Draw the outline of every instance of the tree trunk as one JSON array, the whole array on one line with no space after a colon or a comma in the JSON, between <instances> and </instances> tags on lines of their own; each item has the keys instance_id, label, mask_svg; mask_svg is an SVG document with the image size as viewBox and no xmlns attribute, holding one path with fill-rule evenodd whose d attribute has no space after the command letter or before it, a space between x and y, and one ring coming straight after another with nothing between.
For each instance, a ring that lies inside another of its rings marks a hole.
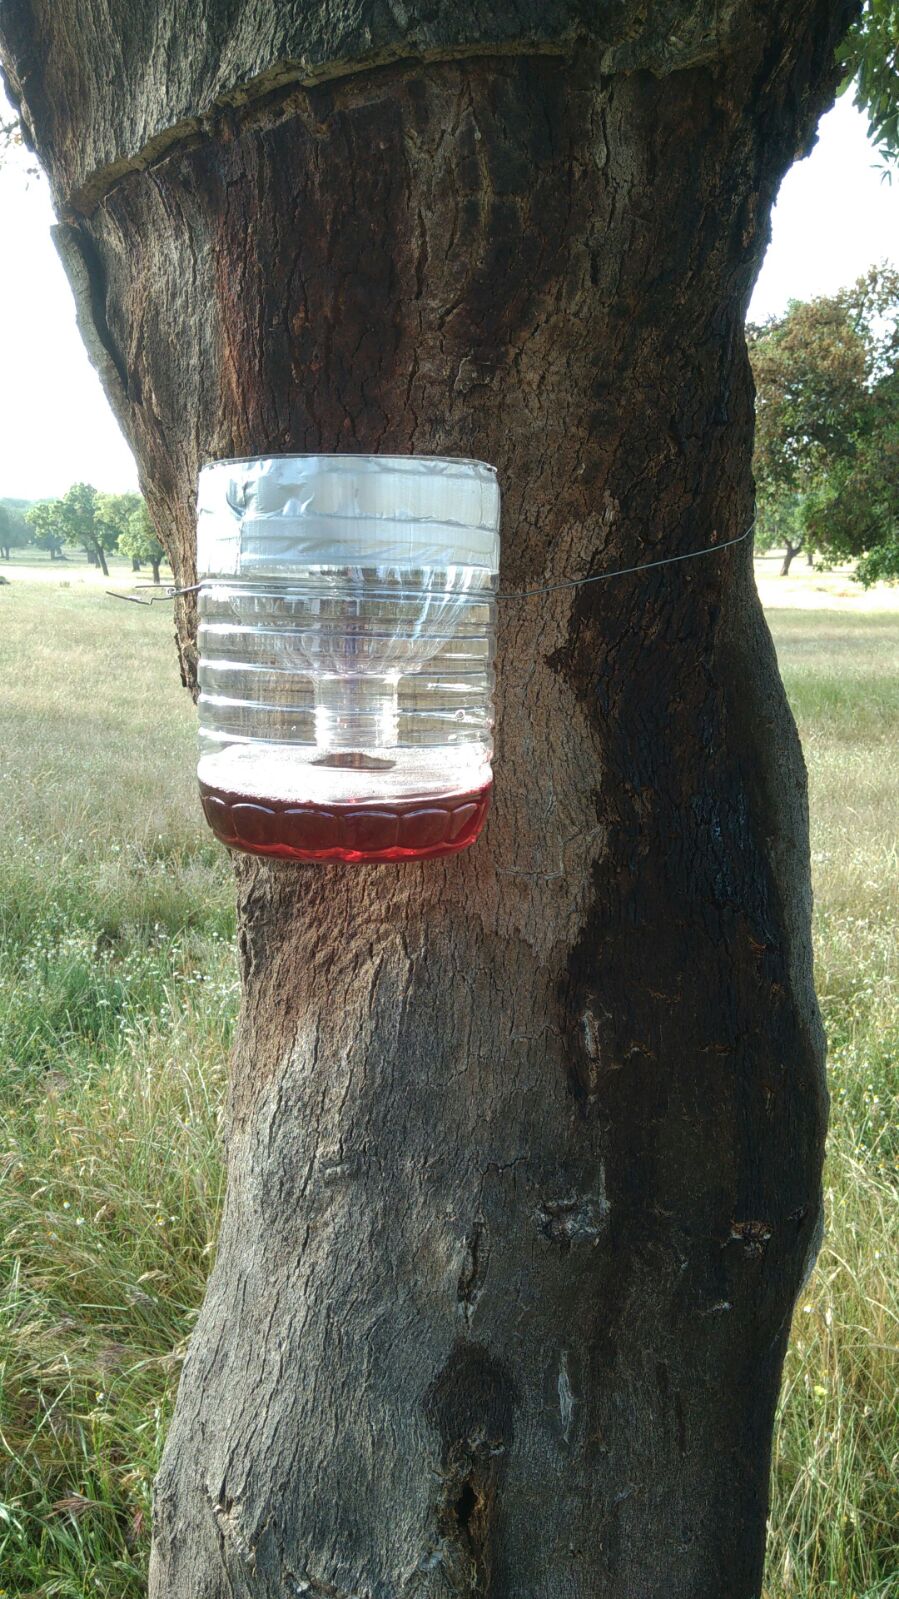
<instances>
[{"instance_id":1,"label":"tree trunk","mask_svg":"<svg viewBox=\"0 0 899 1599\"><path fill-rule=\"evenodd\" d=\"M133 572L141 572L141 561L136 557L132 557L131 568Z\"/></svg>"},{"instance_id":2,"label":"tree trunk","mask_svg":"<svg viewBox=\"0 0 899 1599\"><path fill-rule=\"evenodd\" d=\"M813 547L809 546L806 551L806 564L809 569L814 569L814 564L815 552Z\"/></svg>"},{"instance_id":3,"label":"tree trunk","mask_svg":"<svg viewBox=\"0 0 899 1599\"><path fill-rule=\"evenodd\" d=\"M500 605L496 801L486 835L469 854L425 865L300 867L236 857L243 1003L231 1083L228 1195L217 1258L182 1380L156 1494L153 1599L462 1599L749 1599L760 1592L772 1420L792 1306L817 1247L825 1108L821 1029L811 985L805 770L754 587L749 543L712 557ZM528 588L683 553L735 536L751 523L752 392L741 326L777 185L834 86L833 49L852 6L821 0L785 7L745 2L706 9L708 30L674 62L640 46L637 22L618 53L490 50L363 69L319 85L264 80L98 177L71 176L61 238L87 338L134 447L179 586L193 582L192 488L201 459L275 451L417 451L481 457L497 464L504 493L502 590ZM81 156L29 85L31 123L45 122L57 193ZM193 682L192 597L178 601L183 673Z\"/></svg>"},{"instance_id":4,"label":"tree trunk","mask_svg":"<svg viewBox=\"0 0 899 1599\"><path fill-rule=\"evenodd\" d=\"M802 548L802 543L793 544L788 540L786 543L784 556L780 571L782 577L789 575L790 567L795 556L799 553Z\"/></svg>"},{"instance_id":5,"label":"tree trunk","mask_svg":"<svg viewBox=\"0 0 899 1599\"><path fill-rule=\"evenodd\" d=\"M152 569L152 577L154 585L159 585L161 581L160 574L160 562L156 560L151 561Z\"/></svg>"}]
</instances>

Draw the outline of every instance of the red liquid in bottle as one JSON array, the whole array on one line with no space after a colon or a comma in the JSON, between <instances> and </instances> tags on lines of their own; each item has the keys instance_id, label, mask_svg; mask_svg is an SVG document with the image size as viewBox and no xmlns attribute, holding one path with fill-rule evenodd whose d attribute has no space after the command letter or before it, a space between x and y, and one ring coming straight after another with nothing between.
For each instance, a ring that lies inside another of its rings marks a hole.
<instances>
[{"instance_id":1,"label":"red liquid in bottle","mask_svg":"<svg viewBox=\"0 0 899 1599\"><path fill-rule=\"evenodd\" d=\"M205 816L218 839L229 847L295 861L395 862L453 855L473 844L483 829L490 803L491 783L468 792L421 798L322 804L318 802L303 804L236 793L199 781Z\"/></svg>"}]
</instances>

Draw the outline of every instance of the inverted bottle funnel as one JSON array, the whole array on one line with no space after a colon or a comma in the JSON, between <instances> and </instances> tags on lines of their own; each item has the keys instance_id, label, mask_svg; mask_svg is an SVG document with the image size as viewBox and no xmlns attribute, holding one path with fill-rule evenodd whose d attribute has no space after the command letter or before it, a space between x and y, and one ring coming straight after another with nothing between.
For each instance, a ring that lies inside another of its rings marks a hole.
<instances>
[{"instance_id":1,"label":"inverted bottle funnel","mask_svg":"<svg viewBox=\"0 0 899 1599\"><path fill-rule=\"evenodd\" d=\"M224 843L297 859L396 860L453 852L474 841L486 815L491 780L492 688L495 586L499 560L499 494L494 469L482 463L432 457L286 456L213 463L201 472L198 506L198 567L200 579L200 781L207 816ZM456 814L474 804L478 826L471 816Z\"/></svg>"}]
</instances>

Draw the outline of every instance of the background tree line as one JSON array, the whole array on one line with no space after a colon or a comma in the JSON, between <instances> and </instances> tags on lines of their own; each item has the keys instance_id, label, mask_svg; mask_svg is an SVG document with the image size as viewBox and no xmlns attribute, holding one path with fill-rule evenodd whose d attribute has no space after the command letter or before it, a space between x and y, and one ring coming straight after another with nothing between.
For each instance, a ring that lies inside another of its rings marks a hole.
<instances>
[{"instance_id":1,"label":"background tree line","mask_svg":"<svg viewBox=\"0 0 899 1599\"><path fill-rule=\"evenodd\" d=\"M783 548L783 575L801 550L824 565L856 559L856 575L866 586L880 579L899 579L899 270L883 263L834 296L790 303L784 315L746 329L756 386L756 431L754 465L757 490L757 549ZM66 548L78 548L108 576L107 555L115 550L131 559L134 571L150 564L156 583L165 554L141 495L100 493L90 484L74 484L63 497L31 504L22 500L0 500L0 557L8 559L12 549L36 545L58 560Z\"/></svg>"},{"instance_id":2,"label":"background tree line","mask_svg":"<svg viewBox=\"0 0 899 1599\"><path fill-rule=\"evenodd\" d=\"M0 556L8 560L12 549L35 545L48 551L51 560L61 559L66 548L83 550L86 558L108 576L107 554L116 551L131 559L133 569L139 571L145 562L152 568L153 582L160 582L160 567L166 553L157 536L142 496L136 493L115 494L99 492L91 485L77 482L60 499L49 499L32 504L19 500L0 501Z\"/></svg>"},{"instance_id":3,"label":"background tree line","mask_svg":"<svg viewBox=\"0 0 899 1599\"><path fill-rule=\"evenodd\" d=\"M833 297L791 303L784 315L746 330L756 386L756 428L754 466L757 490L757 548L784 548L783 575L800 549L826 564L856 559L856 575L866 586L880 579L899 579L899 270L882 264Z\"/></svg>"}]
</instances>

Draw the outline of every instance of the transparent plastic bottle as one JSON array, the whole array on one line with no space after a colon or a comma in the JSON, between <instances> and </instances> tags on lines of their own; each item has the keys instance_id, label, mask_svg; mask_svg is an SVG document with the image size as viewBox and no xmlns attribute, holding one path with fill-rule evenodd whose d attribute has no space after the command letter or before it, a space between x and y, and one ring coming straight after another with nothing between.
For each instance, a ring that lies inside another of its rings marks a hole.
<instances>
[{"instance_id":1,"label":"transparent plastic bottle","mask_svg":"<svg viewBox=\"0 0 899 1599\"><path fill-rule=\"evenodd\" d=\"M201 472L198 501L200 786L205 815L218 837L228 846L294 860L395 861L453 854L473 843L483 827L490 800L495 592L499 560L499 492L494 469L480 462L440 458L340 455L271 457L213 463Z\"/></svg>"}]
</instances>

